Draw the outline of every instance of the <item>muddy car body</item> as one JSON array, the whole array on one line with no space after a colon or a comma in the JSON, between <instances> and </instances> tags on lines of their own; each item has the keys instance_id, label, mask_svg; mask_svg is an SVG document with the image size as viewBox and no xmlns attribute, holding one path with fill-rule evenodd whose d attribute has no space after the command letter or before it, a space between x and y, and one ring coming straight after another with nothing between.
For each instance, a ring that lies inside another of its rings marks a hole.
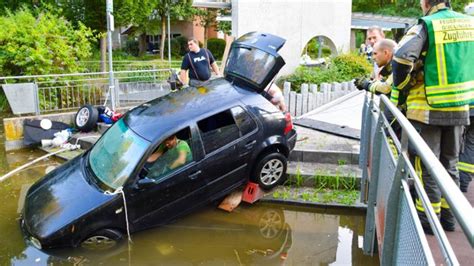
<instances>
[{"instance_id":1,"label":"muddy car body","mask_svg":"<svg viewBox=\"0 0 474 266\"><path fill-rule=\"evenodd\" d=\"M21 223L27 237L38 248L48 248L101 243L121 239L128 229L135 232L166 223L173 219L222 197L250 180L258 183L265 189L270 189L283 181L286 169L286 161L296 142L296 133L292 126L290 116L281 112L261 94L271 79L265 75L275 76L275 69L281 69L283 59L263 53L260 48L246 45L251 40L255 46L261 38L277 38L272 48L283 41L277 37L253 33L254 39L248 38L236 43L229 59L225 78L214 79L205 86L197 88L190 87L143 104L130 111L104 134L91 149L48 174L32 186L27 193ZM157 171L147 161L163 142L173 135L190 150L185 163L176 168L166 167ZM248 60L253 52L257 53L258 66L268 67L267 71L261 70L265 77L254 82L231 69L236 69L236 59L243 55Z\"/></svg>"}]
</instances>

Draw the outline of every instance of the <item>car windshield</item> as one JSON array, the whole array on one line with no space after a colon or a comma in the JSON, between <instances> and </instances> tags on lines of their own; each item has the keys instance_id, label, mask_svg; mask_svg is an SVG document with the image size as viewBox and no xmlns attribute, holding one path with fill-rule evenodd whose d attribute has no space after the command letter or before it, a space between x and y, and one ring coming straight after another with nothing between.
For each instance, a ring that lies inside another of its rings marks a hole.
<instances>
[{"instance_id":1,"label":"car windshield","mask_svg":"<svg viewBox=\"0 0 474 266\"><path fill-rule=\"evenodd\" d=\"M257 84L261 84L268 74L271 71L275 64L275 57L263 51L253 48L243 48L241 47L239 48L232 49L226 67L228 72L231 72L243 77Z\"/></svg>"},{"instance_id":2,"label":"car windshield","mask_svg":"<svg viewBox=\"0 0 474 266\"><path fill-rule=\"evenodd\" d=\"M124 184L150 144L148 141L142 138L129 129L123 121L123 118L115 123L94 146L91 151L89 159L92 171L94 172L98 179L111 188L116 189Z\"/></svg>"}]
</instances>

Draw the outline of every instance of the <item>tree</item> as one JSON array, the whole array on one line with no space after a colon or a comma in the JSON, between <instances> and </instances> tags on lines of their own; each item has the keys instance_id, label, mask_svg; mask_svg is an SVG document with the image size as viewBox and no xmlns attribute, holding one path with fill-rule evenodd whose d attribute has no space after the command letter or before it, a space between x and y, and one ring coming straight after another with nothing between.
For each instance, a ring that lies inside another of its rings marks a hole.
<instances>
[{"instance_id":1,"label":"tree","mask_svg":"<svg viewBox=\"0 0 474 266\"><path fill-rule=\"evenodd\" d=\"M155 0L124 0L122 6L115 12L118 23L122 25L130 25L135 27L135 33L139 38L139 51L138 55L141 56L145 54L146 50L146 34L155 35L159 30L159 20L155 13L155 7L159 1Z\"/></svg>"},{"instance_id":2,"label":"tree","mask_svg":"<svg viewBox=\"0 0 474 266\"><path fill-rule=\"evenodd\" d=\"M227 35L231 35L232 25L233 24L229 21L218 21L217 24L217 30L222 32ZM229 16L230 14L230 10L226 9L222 9L218 11L220 16L224 17L225 16Z\"/></svg>"},{"instance_id":3,"label":"tree","mask_svg":"<svg viewBox=\"0 0 474 266\"><path fill-rule=\"evenodd\" d=\"M93 30L97 33L100 40L101 66L101 71L104 72L106 71L106 48L107 50L106 35L107 29L106 24L106 20L105 1L87 0L57 0L57 5L62 8L62 13L67 19L73 23L77 23L81 22ZM121 0L114 1L114 5L120 4Z\"/></svg>"},{"instance_id":4,"label":"tree","mask_svg":"<svg viewBox=\"0 0 474 266\"><path fill-rule=\"evenodd\" d=\"M164 57L164 50L166 38L166 25L168 10L170 13L170 19L179 19L179 18L183 19L192 18L196 10L192 6L192 0L158 0L158 4L155 9L156 14L160 18L161 22L161 32L160 53L160 57L163 61Z\"/></svg>"},{"instance_id":5,"label":"tree","mask_svg":"<svg viewBox=\"0 0 474 266\"><path fill-rule=\"evenodd\" d=\"M353 1L352 8L353 11L373 13L387 15L407 17L418 17L423 15L420 7L419 0L356 0L358 1ZM463 12L463 8L469 3L473 0L451 0L451 3L454 10L459 12Z\"/></svg>"},{"instance_id":6,"label":"tree","mask_svg":"<svg viewBox=\"0 0 474 266\"><path fill-rule=\"evenodd\" d=\"M133 25L136 29L135 33L139 36L139 55L143 55L146 50L146 35L152 35L157 34L161 29L160 57L164 60L164 51L166 36L166 26L168 11L169 10L171 19L185 19L190 17L194 14L191 0L124 0L120 10L116 13L117 19L123 25Z\"/></svg>"},{"instance_id":7,"label":"tree","mask_svg":"<svg viewBox=\"0 0 474 266\"><path fill-rule=\"evenodd\" d=\"M5 16L0 17L0 71L4 76L13 75L33 75L57 73L61 73L80 72L80 67L77 62L85 59L91 55L91 47L90 42L93 37L92 31L80 22L76 28L66 20L46 11L42 11L35 17L30 9L23 8L15 12L7 11Z\"/></svg>"},{"instance_id":8,"label":"tree","mask_svg":"<svg viewBox=\"0 0 474 266\"><path fill-rule=\"evenodd\" d=\"M218 12L214 9L198 9L196 13L196 14L200 19L200 25L205 28L204 29L204 48L207 48L207 35L208 37L209 28L214 27L212 26L217 26L216 20Z\"/></svg>"}]
</instances>

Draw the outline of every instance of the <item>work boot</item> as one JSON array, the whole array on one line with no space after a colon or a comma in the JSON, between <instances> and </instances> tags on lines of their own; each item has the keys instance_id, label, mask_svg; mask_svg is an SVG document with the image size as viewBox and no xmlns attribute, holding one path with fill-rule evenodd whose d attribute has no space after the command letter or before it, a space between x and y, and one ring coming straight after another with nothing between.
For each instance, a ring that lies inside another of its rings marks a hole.
<instances>
[{"instance_id":1,"label":"work boot","mask_svg":"<svg viewBox=\"0 0 474 266\"><path fill-rule=\"evenodd\" d=\"M463 192L467 192L468 190L469 183L461 182L460 183L460 190Z\"/></svg>"},{"instance_id":2,"label":"work boot","mask_svg":"<svg viewBox=\"0 0 474 266\"><path fill-rule=\"evenodd\" d=\"M441 215L440 222L444 230L447 231L451 232L455 231L455 226L456 222L454 217L450 209L445 208L441 208Z\"/></svg>"},{"instance_id":3,"label":"work boot","mask_svg":"<svg viewBox=\"0 0 474 266\"><path fill-rule=\"evenodd\" d=\"M425 213L420 211L417 211L418 216L423 229L425 233L425 234L430 235L434 235L433 231L427 218Z\"/></svg>"}]
</instances>

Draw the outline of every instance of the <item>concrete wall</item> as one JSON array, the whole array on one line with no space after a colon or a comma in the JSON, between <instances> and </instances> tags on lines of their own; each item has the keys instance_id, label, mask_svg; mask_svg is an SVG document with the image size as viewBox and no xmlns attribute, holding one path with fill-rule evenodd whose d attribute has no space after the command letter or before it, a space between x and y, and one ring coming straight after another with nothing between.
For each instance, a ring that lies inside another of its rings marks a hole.
<instances>
[{"instance_id":1,"label":"concrete wall","mask_svg":"<svg viewBox=\"0 0 474 266\"><path fill-rule=\"evenodd\" d=\"M301 55L305 46L313 37L321 35L329 38L335 44L337 51L344 52L349 51L350 43L351 9L352 1L350 0L247 0L232 0L232 26L233 36L238 37L248 32L255 31L260 31L275 34L284 38L288 41L280 51L287 64L279 73L284 75L292 73L299 64Z\"/></svg>"}]
</instances>

